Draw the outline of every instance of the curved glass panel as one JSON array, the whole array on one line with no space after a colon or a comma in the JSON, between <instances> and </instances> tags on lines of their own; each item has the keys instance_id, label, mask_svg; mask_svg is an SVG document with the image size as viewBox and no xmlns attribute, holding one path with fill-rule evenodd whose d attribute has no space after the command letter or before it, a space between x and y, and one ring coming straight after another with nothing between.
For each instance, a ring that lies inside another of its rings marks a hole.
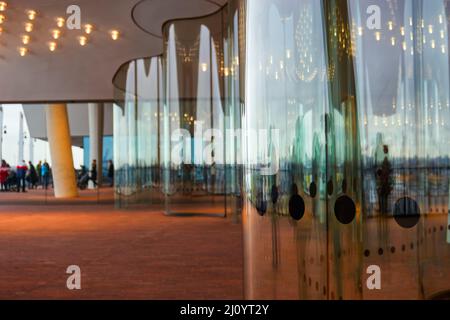
<instances>
[{"instance_id":1,"label":"curved glass panel","mask_svg":"<svg viewBox=\"0 0 450 320\"><path fill-rule=\"evenodd\" d=\"M227 34L224 41L224 72L225 116L224 158L225 164L226 209L227 215L237 222L242 208L242 179L243 175L242 158L242 129L241 125L242 121L241 116L244 100L242 96L243 73L242 62L246 60L243 56L243 44L240 30L243 28L245 16L244 6L245 2L237 0L231 0L228 6L228 23L225 27Z\"/></svg>"},{"instance_id":2,"label":"curved glass panel","mask_svg":"<svg viewBox=\"0 0 450 320\"><path fill-rule=\"evenodd\" d=\"M248 298L322 299L327 297L327 223L326 188L327 184L325 116L330 108L330 86L327 79L326 31L323 22L323 8L320 1L281 1L265 0L247 2L247 55L246 68L246 100L244 124L247 133L246 148L245 189L247 197L244 207L244 223L246 275L246 294Z\"/></svg>"},{"instance_id":3,"label":"curved glass panel","mask_svg":"<svg viewBox=\"0 0 450 320\"><path fill-rule=\"evenodd\" d=\"M160 104L162 91L161 70L161 57L154 57L134 60L122 66L119 70L114 79L116 103L114 107L114 122L116 178L115 184L116 202L118 206L126 207L135 204L152 204L161 202L160 171L161 152L160 148L162 109Z\"/></svg>"},{"instance_id":4,"label":"curved glass panel","mask_svg":"<svg viewBox=\"0 0 450 320\"><path fill-rule=\"evenodd\" d=\"M243 125L246 135L244 142L244 237L246 298L263 298L314 299L417 299L430 298L449 290L450 268L448 234L449 168L449 147L441 142L449 139L449 108L448 1L403 0L380 2L374 7L372 1L329 0L325 1L265 0L247 0L245 99ZM379 270L382 275L381 289L369 276ZM377 12L382 23L377 27Z\"/></svg>"},{"instance_id":5,"label":"curved glass panel","mask_svg":"<svg viewBox=\"0 0 450 320\"><path fill-rule=\"evenodd\" d=\"M359 121L361 129L360 141L363 159L362 173L364 185L364 269L371 265L379 265L384 271L383 290L369 290L364 286L364 298L416 299L427 298L450 289L450 247L446 240L448 209L450 147L443 142L450 138L448 27L448 1L441 0L423 1L399 0L394 7L385 2L379 4L385 25L379 30L372 31L365 28L368 8L373 2L364 0L360 1L348 1L352 14L352 19L356 75L358 86Z\"/></svg>"},{"instance_id":6,"label":"curved glass panel","mask_svg":"<svg viewBox=\"0 0 450 320\"><path fill-rule=\"evenodd\" d=\"M226 11L222 10L215 14L201 18L173 21L163 27L164 43L164 57L163 61L165 89L165 102L163 116L163 166L164 170L163 179L167 214L202 214L225 215L226 172L225 159L225 127L227 120L224 97L225 74L224 59L224 40L226 36L223 26Z\"/></svg>"}]
</instances>

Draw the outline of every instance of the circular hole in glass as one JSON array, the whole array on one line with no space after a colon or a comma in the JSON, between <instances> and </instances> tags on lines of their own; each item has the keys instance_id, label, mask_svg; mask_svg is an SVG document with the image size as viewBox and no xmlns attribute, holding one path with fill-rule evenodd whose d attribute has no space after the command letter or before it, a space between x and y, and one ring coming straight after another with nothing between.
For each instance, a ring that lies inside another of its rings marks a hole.
<instances>
[{"instance_id":1,"label":"circular hole in glass","mask_svg":"<svg viewBox=\"0 0 450 320\"><path fill-rule=\"evenodd\" d=\"M395 205L394 212L394 218L398 225L405 229L409 229L415 227L418 223L420 219L420 209L416 201L408 197L405 197L398 200Z\"/></svg>"},{"instance_id":2,"label":"circular hole in glass","mask_svg":"<svg viewBox=\"0 0 450 320\"><path fill-rule=\"evenodd\" d=\"M356 215L356 208L355 204L351 198L347 196L340 196L336 201L334 209L337 220L341 223L347 225L345 224L350 224L354 219Z\"/></svg>"},{"instance_id":3,"label":"circular hole in glass","mask_svg":"<svg viewBox=\"0 0 450 320\"><path fill-rule=\"evenodd\" d=\"M305 205L304 201L300 195L296 194L292 195L289 201L289 212L291 216L293 219L298 221L302 219L304 215L305 211Z\"/></svg>"}]
</instances>

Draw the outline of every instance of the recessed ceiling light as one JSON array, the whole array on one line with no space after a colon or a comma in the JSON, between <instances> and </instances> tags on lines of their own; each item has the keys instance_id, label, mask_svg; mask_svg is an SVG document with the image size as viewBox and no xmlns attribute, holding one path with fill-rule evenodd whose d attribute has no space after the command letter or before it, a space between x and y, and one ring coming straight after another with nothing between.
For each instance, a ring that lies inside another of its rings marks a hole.
<instances>
[{"instance_id":1,"label":"recessed ceiling light","mask_svg":"<svg viewBox=\"0 0 450 320\"><path fill-rule=\"evenodd\" d=\"M37 12L36 14L36 11L32 10L27 10L26 13L29 20L34 20L36 16Z\"/></svg>"},{"instance_id":2,"label":"recessed ceiling light","mask_svg":"<svg viewBox=\"0 0 450 320\"><path fill-rule=\"evenodd\" d=\"M32 32L33 30L33 24L28 22L29 23L25 23L25 31L28 32Z\"/></svg>"},{"instance_id":3,"label":"recessed ceiling light","mask_svg":"<svg viewBox=\"0 0 450 320\"><path fill-rule=\"evenodd\" d=\"M113 40L117 40L119 37L119 33L120 35L119 31L115 30L112 30L110 31L111 37Z\"/></svg>"},{"instance_id":4,"label":"recessed ceiling light","mask_svg":"<svg viewBox=\"0 0 450 320\"><path fill-rule=\"evenodd\" d=\"M5 11L7 7L7 3L3 1L1 1L0 4L0 11Z\"/></svg>"},{"instance_id":5,"label":"recessed ceiling light","mask_svg":"<svg viewBox=\"0 0 450 320\"><path fill-rule=\"evenodd\" d=\"M49 49L51 52L55 51L57 47L57 43L52 41L53 42L49 42L48 45Z\"/></svg>"},{"instance_id":6,"label":"recessed ceiling light","mask_svg":"<svg viewBox=\"0 0 450 320\"><path fill-rule=\"evenodd\" d=\"M86 34L91 34L91 33L93 29L93 25L89 24L85 24L84 27L84 29Z\"/></svg>"},{"instance_id":7,"label":"recessed ceiling light","mask_svg":"<svg viewBox=\"0 0 450 320\"><path fill-rule=\"evenodd\" d=\"M22 43L25 45L29 44L30 40L30 36L26 35L22 35L21 40L22 38Z\"/></svg>"},{"instance_id":8,"label":"recessed ceiling light","mask_svg":"<svg viewBox=\"0 0 450 320\"><path fill-rule=\"evenodd\" d=\"M1 24L5 21L6 17L2 14L0 14L0 24Z\"/></svg>"},{"instance_id":9,"label":"recessed ceiling light","mask_svg":"<svg viewBox=\"0 0 450 320\"><path fill-rule=\"evenodd\" d=\"M87 37L83 36L79 36L78 39L79 43L81 46L85 46L87 43Z\"/></svg>"},{"instance_id":10,"label":"recessed ceiling light","mask_svg":"<svg viewBox=\"0 0 450 320\"><path fill-rule=\"evenodd\" d=\"M26 55L28 53L28 49L25 47L19 47L18 50L21 57L22 55L22 57Z\"/></svg>"},{"instance_id":11,"label":"recessed ceiling light","mask_svg":"<svg viewBox=\"0 0 450 320\"><path fill-rule=\"evenodd\" d=\"M58 39L59 39L61 33L60 30L56 29L53 29L51 32L52 36L55 40Z\"/></svg>"},{"instance_id":12,"label":"recessed ceiling light","mask_svg":"<svg viewBox=\"0 0 450 320\"><path fill-rule=\"evenodd\" d=\"M57 17L59 18L56 18L57 25L60 29L61 28L64 26L65 20L65 19L61 17Z\"/></svg>"}]
</instances>

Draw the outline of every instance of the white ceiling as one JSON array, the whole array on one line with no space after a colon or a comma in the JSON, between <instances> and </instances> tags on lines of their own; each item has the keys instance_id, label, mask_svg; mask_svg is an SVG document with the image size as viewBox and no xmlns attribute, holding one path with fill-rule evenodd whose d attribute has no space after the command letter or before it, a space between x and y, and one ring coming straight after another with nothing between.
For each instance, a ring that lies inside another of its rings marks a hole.
<instances>
[{"instance_id":1,"label":"white ceiling","mask_svg":"<svg viewBox=\"0 0 450 320\"><path fill-rule=\"evenodd\" d=\"M30 103L108 101L113 100L113 91L112 78L120 65L129 60L137 58L157 55L162 53L161 27L163 23L172 19L205 15L217 11L226 0L92 0L18 0L2 0L8 3L7 11L3 12L7 19L1 26L4 30L0 37L0 103ZM83 34L83 30L69 30L63 27L61 39L56 40L58 47L54 53L48 50L48 42L52 40L50 30L56 28L55 17L67 17L66 12L67 7L75 3L80 7L82 24L90 23L94 25L94 32L88 36L90 42L84 48L78 44L77 37ZM18 47L22 46L20 35L25 34L24 23L28 20L25 12L28 8L39 12L34 22L34 30L30 33L31 41L27 46L30 52L24 57L19 56ZM114 28L122 32L119 40L113 41L108 33Z\"/></svg>"}]
</instances>

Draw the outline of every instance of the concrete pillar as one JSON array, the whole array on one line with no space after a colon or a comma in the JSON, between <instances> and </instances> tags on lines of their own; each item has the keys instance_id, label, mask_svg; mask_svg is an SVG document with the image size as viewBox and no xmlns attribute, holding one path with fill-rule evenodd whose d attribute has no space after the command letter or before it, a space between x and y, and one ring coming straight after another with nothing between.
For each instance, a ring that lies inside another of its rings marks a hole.
<instances>
[{"instance_id":1,"label":"concrete pillar","mask_svg":"<svg viewBox=\"0 0 450 320\"><path fill-rule=\"evenodd\" d=\"M91 166L93 160L96 160L97 164L97 182L100 187L102 183L102 173L103 151L103 143L104 121L104 105L100 103L88 103L89 113L89 124L90 146L90 161L89 165Z\"/></svg>"},{"instance_id":2,"label":"concrete pillar","mask_svg":"<svg viewBox=\"0 0 450 320\"><path fill-rule=\"evenodd\" d=\"M73 164L73 158L69 122L67 108L65 104L54 104L46 106L46 111L47 133L52 163L52 171L53 175L55 198L73 198L78 196L78 191L76 181L75 172Z\"/></svg>"},{"instance_id":3,"label":"concrete pillar","mask_svg":"<svg viewBox=\"0 0 450 320\"><path fill-rule=\"evenodd\" d=\"M19 126L19 133L18 148L19 146L18 155L18 159L17 164L22 164L22 161L25 160L24 155L24 118L23 113L20 113Z\"/></svg>"},{"instance_id":4,"label":"concrete pillar","mask_svg":"<svg viewBox=\"0 0 450 320\"><path fill-rule=\"evenodd\" d=\"M28 134L30 135L29 140L29 160L33 165L34 163L34 138L31 137L31 132Z\"/></svg>"}]
</instances>

